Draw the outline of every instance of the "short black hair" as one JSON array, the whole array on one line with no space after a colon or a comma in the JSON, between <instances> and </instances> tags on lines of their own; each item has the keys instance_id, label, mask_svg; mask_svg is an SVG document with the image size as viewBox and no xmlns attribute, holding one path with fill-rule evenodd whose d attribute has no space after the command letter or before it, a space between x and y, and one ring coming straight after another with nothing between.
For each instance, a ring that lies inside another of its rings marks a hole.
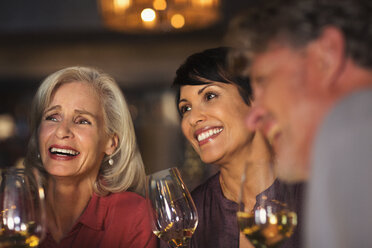
<instances>
[{"instance_id":1,"label":"short black hair","mask_svg":"<svg viewBox=\"0 0 372 248\"><path fill-rule=\"evenodd\" d=\"M187 58L185 62L178 68L172 87L176 90L176 103L177 105L180 98L180 87L187 85L199 85L208 84L212 81L217 82L236 85L241 96L245 103L250 106L253 99L253 94L249 78L248 77L244 77L230 73L228 61L229 52L233 49L229 47L218 47L205 50L201 52L193 54Z\"/></svg>"}]
</instances>

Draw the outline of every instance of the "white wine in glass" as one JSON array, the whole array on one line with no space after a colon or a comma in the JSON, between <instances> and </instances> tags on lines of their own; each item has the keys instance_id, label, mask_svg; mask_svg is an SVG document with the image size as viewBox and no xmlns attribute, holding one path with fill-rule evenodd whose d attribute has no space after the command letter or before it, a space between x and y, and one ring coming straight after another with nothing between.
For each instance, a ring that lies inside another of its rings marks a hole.
<instances>
[{"instance_id":1,"label":"white wine in glass","mask_svg":"<svg viewBox=\"0 0 372 248\"><path fill-rule=\"evenodd\" d=\"M161 239L168 243L169 247L188 247L189 242L198 224L198 217L196 208L190 194L182 180L179 172L177 168L172 168L163 170L150 175L147 178L146 193L147 202L148 200L149 211L153 221L153 232Z\"/></svg>"},{"instance_id":2,"label":"white wine in glass","mask_svg":"<svg viewBox=\"0 0 372 248\"><path fill-rule=\"evenodd\" d=\"M255 207L252 209L247 209L244 203L248 201L246 192L247 190L246 179L249 175L244 174L242 177L241 189L239 203L239 209L237 213L238 223L240 230L256 248L274 248L278 247L293 234L294 230L297 225L297 215L295 211L295 205L296 199L293 199L294 196L292 190L293 189L291 185L287 185L276 180L273 185L268 188L257 200Z\"/></svg>"},{"instance_id":3,"label":"white wine in glass","mask_svg":"<svg viewBox=\"0 0 372 248\"><path fill-rule=\"evenodd\" d=\"M4 169L0 169L0 208L1 212L0 225L0 248L37 247L45 234L45 219L44 196L44 192L39 179L37 171L27 171L23 169L13 168L8 168Z\"/></svg>"}]
</instances>

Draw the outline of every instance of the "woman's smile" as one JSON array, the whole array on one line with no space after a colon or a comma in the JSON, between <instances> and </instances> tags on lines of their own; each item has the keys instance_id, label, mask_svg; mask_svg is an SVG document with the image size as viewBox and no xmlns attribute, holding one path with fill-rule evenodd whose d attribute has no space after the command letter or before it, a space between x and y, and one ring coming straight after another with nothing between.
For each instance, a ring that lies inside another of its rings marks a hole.
<instances>
[{"instance_id":1,"label":"woman's smile","mask_svg":"<svg viewBox=\"0 0 372 248\"><path fill-rule=\"evenodd\" d=\"M215 138L223 131L223 127L207 127L205 128L199 129L195 132L195 136L198 141L199 146L201 146L207 143Z\"/></svg>"},{"instance_id":2,"label":"woman's smile","mask_svg":"<svg viewBox=\"0 0 372 248\"><path fill-rule=\"evenodd\" d=\"M245 124L245 119L251 108L244 101L235 85L216 82L213 82L201 85L188 85L182 86L180 90L179 111L182 115L181 127L184 134L201 158L204 163L223 163L232 157L236 157L237 150L242 157L250 145L253 133L247 131Z\"/></svg>"},{"instance_id":3,"label":"woman's smile","mask_svg":"<svg viewBox=\"0 0 372 248\"><path fill-rule=\"evenodd\" d=\"M41 157L45 168L50 175L59 176L74 176L79 175L83 177L88 176L95 178L100 166L101 161L110 145L110 141L107 135L104 131L104 123L103 112L99 96L93 87L83 82L72 82L61 85L52 96L51 102L44 112L40 126L39 137Z\"/></svg>"},{"instance_id":4,"label":"woman's smile","mask_svg":"<svg viewBox=\"0 0 372 248\"><path fill-rule=\"evenodd\" d=\"M68 146L53 145L47 150L49 151L49 155L51 159L60 160L70 160L74 159L80 155L80 152Z\"/></svg>"}]
</instances>

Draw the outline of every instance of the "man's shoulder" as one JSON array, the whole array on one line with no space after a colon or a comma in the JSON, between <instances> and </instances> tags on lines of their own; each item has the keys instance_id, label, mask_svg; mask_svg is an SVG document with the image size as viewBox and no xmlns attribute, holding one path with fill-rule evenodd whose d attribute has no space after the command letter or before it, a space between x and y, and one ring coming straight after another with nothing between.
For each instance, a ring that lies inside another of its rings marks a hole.
<instances>
[{"instance_id":1,"label":"man's shoulder","mask_svg":"<svg viewBox=\"0 0 372 248\"><path fill-rule=\"evenodd\" d=\"M354 138L359 134L363 135L367 134L366 131L372 129L372 88L356 91L351 93L342 98L333 106L325 117L319 129L316 140L316 147L326 145L326 148L333 144L344 143L347 137Z\"/></svg>"},{"instance_id":2,"label":"man's shoulder","mask_svg":"<svg viewBox=\"0 0 372 248\"><path fill-rule=\"evenodd\" d=\"M360 117L370 119L372 116L372 88L355 91L345 96L338 101L333 107L330 111L325 120L325 123L332 121L339 122L339 125L346 124L350 122L361 122ZM359 118L352 118L357 117Z\"/></svg>"}]
</instances>

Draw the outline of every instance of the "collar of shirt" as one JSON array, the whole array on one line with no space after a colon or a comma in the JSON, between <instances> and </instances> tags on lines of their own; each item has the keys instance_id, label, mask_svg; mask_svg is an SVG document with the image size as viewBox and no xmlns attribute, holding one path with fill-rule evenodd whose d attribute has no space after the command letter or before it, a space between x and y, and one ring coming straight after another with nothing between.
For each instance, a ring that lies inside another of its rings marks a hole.
<instances>
[{"instance_id":1,"label":"collar of shirt","mask_svg":"<svg viewBox=\"0 0 372 248\"><path fill-rule=\"evenodd\" d=\"M100 197L98 196L94 193L88 204L88 205L80 217L77 222L77 224L80 223L89 227L95 230L103 230L104 228L104 221L108 211L107 199L106 198L108 197Z\"/></svg>"}]
</instances>

